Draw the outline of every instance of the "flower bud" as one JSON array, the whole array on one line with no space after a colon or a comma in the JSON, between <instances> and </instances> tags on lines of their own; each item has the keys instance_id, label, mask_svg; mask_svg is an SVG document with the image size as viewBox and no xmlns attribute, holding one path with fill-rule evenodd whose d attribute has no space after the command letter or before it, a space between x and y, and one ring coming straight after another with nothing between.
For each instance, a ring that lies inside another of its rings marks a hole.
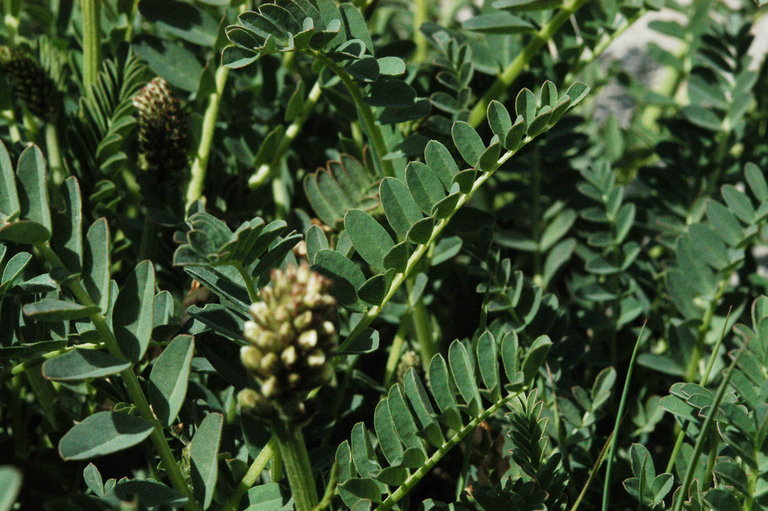
<instances>
[{"instance_id":1,"label":"flower bud","mask_svg":"<svg viewBox=\"0 0 768 511\"><path fill-rule=\"evenodd\" d=\"M308 409L306 401L308 392L318 386L328 383L333 377L333 368L328 361L330 352L336 347L336 329L333 323L336 315L336 299L328 293L331 282L321 275L310 270L307 264L272 271L270 284L260 291L261 302L250 305L251 320L244 324L244 337L252 346L241 349L241 356L244 365L259 381L259 393L274 409L285 420L301 420Z\"/></svg>"},{"instance_id":2,"label":"flower bud","mask_svg":"<svg viewBox=\"0 0 768 511\"><path fill-rule=\"evenodd\" d=\"M140 162L141 167L146 170L171 174L177 174L187 166L188 135L188 129L185 116L180 102L171 91L168 82L162 78L156 77L137 93L133 100L133 104L138 110L139 131L138 138L141 153Z\"/></svg>"},{"instance_id":3,"label":"flower bud","mask_svg":"<svg viewBox=\"0 0 768 511\"><path fill-rule=\"evenodd\" d=\"M23 102L31 113L45 121L49 121L56 117L61 110L61 94L55 83L38 62L18 50L3 46L0 50L0 65L16 98Z\"/></svg>"}]
</instances>

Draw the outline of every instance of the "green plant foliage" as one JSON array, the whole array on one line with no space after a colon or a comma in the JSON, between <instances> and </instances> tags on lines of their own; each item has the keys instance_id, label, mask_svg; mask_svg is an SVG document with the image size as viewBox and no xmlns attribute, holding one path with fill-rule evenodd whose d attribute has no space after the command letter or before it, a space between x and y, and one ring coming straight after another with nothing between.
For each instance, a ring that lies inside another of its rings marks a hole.
<instances>
[{"instance_id":1,"label":"green plant foliage","mask_svg":"<svg viewBox=\"0 0 768 511\"><path fill-rule=\"evenodd\" d=\"M768 234L768 63L763 46L764 2L528 0L172 0L27 2L6 0L0 7L0 509L243 511L418 510L754 510L767 508Z\"/></svg>"}]
</instances>

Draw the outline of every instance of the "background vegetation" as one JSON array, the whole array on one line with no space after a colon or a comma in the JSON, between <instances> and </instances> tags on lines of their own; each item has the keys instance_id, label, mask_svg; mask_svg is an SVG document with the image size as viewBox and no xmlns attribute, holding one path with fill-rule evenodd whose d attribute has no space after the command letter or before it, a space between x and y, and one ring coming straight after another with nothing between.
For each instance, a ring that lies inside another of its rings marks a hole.
<instances>
[{"instance_id":1,"label":"background vegetation","mask_svg":"<svg viewBox=\"0 0 768 511\"><path fill-rule=\"evenodd\" d=\"M0 509L125 509L250 510L393 509L670 509L755 510L768 508L768 312L765 248L768 211L768 64L751 50L762 1L552 0L412 0L279 0L272 2L225 0L3 0L0 62ZM674 39L674 50L650 44L639 60L661 74L652 84L630 63L600 59L617 38L646 14L662 8L677 15L648 27ZM606 113L605 98L618 92L630 109Z\"/></svg>"}]
</instances>

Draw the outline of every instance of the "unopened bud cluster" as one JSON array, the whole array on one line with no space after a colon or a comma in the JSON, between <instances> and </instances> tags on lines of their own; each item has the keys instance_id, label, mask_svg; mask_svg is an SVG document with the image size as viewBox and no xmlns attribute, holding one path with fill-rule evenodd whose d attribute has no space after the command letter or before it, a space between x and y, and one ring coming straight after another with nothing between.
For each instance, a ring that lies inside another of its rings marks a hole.
<instances>
[{"instance_id":1,"label":"unopened bud cluster","mask_svg":"<svg viewBox=\"0 0 768 511\"><path fill-rule=\"evenodd\" d=\"M267 418L274 417L276 413L287 420L298 420L306 416L307 410L305 398L307 391L326 383L333 377L333 371L328 356L336 346L337 335L334 324L337 306L335 298L328 293L331 283L328 279L312 271L305 262L299 266L290 266L284 270L274 270L271 275L271 283L262 289L260 295L263 301L252 304L250 311L253 321L246 321L243 335L250 344L241 349L241 359L244 366L255 376L259 383L259 390L247 389L239 394L239 400L242 407L255 414Z\"/></svg>"},{"instance_id":2,"label":"unopened bud cluster","mask_svg":"<svg viewBox=\"0 0 768 511\"><path fill-rule=\"evenodd\" d=\"M61 96L54 82L38 63L23 52L3 45L0 49L0 64L16 99L21 100L32 114L46 121L50 121L59 114L61 103Z\"/></svg>"},{"instance_id":3,"label":"unopened bud cluster","mask_svg":"<svg viewBox=\"0 0 768 511\"><path fill-rule=\"evenodd\" d=\"M176 173L184 169L187 164L188 130L184 113L180 102L171 91L168 83L164 78L156 77L137 93L133 100L133 105L137 108L139 128L138 139L141 153L140 164L144 170L155 171L161 171L165 173Z\"/></svg>"}]
</instances>

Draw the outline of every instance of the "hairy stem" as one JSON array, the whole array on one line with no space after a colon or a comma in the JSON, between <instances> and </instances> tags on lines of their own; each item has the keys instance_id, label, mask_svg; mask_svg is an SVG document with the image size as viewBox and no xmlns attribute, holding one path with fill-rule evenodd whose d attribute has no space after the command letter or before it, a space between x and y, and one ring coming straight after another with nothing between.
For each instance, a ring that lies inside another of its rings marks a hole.
<instances>
[{"instance_id":1,"label":"hairy stem","mask_svg":"<svg viewBox=\"0 0 768 511\"><path fill-rule=\"evenodd\" d=\"M83 19L83 80L87 95L91 93L92 88L97 84L99 69L101 62L101 53L100 14L101 0L80 0Z\"/></svg>"},{"instance_id":2,"label":"hairy stem","mask_svg":"<svg viewBox=\"0 0 768 511\"><path fill-rule=\"evenodd\" d=\"M222 65L217 68L215 75L215 90L209 95L208 104L203 117L200 140L191 169L191 175L186 194L186 206L188 207L203 196L204 184L217 120L220 106L221 98L224 91L230 70Z\"/></svg>"},{"instance_id":3,"label":"hairy stem","mask_svg":"<svg viewBox=\"0 0 768 511\"><path fill-rule=\"evenodd\" d=\"M508 87L512 85L521 72L525 69L532 59L539 51L557 32L567 19L585 4L587 0L569 0L563 4L562 8L538 31L534 34L532 39L506 68L498 75L496 80L476 104L470 114L468 122L474 127L478 126L485 118L488 105L492 99L497 99L503 95Z\"/></svg>"},{"instance_id":4,"label":"hairy stem","mask_svg":"<svg viewBox=\"0 0 768 511\"><path fill-rule=\"evenodd\" d=\"M94 343L85 343L67 347L57 350L47 352L37 357L28 359L16 365L11 369L10 374L14 376L18 375L26 371L43 363L49 359L54 358L69 352L75 349L104 349L104 343L92 344Z\"/></svg>"},{"instance_id":5,"label":"hairy stem","mask_svg":"<svg viewBox=\"0 0 768 511\"><path fill-rule=\"evenodd\" d=\"M309 459L300 426L278 420L275 424L275 431L277 442L291 490L296 511L311 511L318 503L318 497Z\"/></svg>"}]
</instances>

